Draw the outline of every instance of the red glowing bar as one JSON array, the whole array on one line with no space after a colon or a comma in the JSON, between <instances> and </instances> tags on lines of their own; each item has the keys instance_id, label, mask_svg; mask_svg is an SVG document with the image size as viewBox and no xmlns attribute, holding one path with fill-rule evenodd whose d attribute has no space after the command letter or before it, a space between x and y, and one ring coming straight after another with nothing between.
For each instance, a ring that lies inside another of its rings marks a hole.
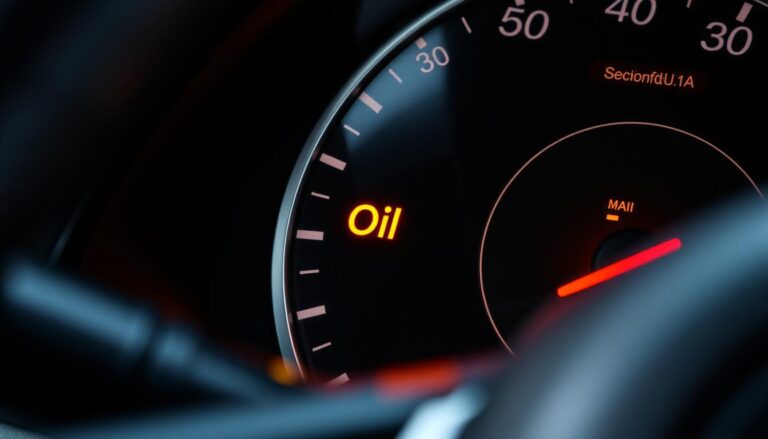
<instances>
[{"instance_id":1,"label":"red glowing bar","mask_svg":"<svg viewBox=\"0 0 768 439\"><path fill-rule=\"evenodd\" d=\"M559 297L566 297L602 283L654 261L674 252L682 248L682 242L677 237L669 240L609 265L571 282L558 288L557 293Z\"/></svg>"}]
</instances>

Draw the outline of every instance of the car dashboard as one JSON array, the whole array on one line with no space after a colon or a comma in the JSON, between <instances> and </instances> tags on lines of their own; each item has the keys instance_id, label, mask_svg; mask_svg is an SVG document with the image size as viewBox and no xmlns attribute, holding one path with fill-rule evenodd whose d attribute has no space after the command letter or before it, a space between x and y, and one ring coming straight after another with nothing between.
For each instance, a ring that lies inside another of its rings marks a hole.
<instances>
[{"instance_id":1,"label":"car dashboard","mask_svg":"<svg viewBox=\"0 0 768 439\"><path fill-rule=\"evenodd\" d=\"M8 62L0 71L0 247L6 260L23 259L81 281L152 314L152 328L185 328L281 388L340 392L393 376L391 371L416 366L425 387L444 388L450 366L514 361L542 307L582 307L623 277L654 269L698 246L699 235L680 226L735 197L761 207L768 178L764 136L768 5L764 1L640 0L537 0L259 1L226 3L140 2L11 2L0 10L1 53ZM98 361L112 351L74 336L54 311L27 314L7 305L0 339L4 348L0 417L8 424L46 433L100 420L200 406L209 397L188 389L170 390L147 377L149 353L135 361ZM49 300L71 310L81 306L55 294ZM99 309L85 308L82 322Z\"/></svg>"}]
</instances>

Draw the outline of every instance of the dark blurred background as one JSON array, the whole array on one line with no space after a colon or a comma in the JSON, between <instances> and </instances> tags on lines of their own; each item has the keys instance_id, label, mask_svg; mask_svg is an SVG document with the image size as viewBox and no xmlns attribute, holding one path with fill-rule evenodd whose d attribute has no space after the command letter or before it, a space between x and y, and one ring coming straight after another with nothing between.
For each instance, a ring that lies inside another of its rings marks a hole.
<instances>
[{"instance_id":1,"label":"dark blurred background","mask_svg":"<svg viewBox=\"0 0 768 439\"><path fill-rule=\"evenodd\" d=\"M252 363L266 367L278 354L269 288L272 241L279 204L290 172L312 126L349 76L396 30L436 2L419 0L322 2L291 0L218 2L171 0L80 0L67 2L23 0L0 2L0 220L0 255L29 257L85 277L154 305L166 318L188 323ZM43 428L87 419L180 404L195 404L195 398L160 395L128 376L116 376L83 364L64 342L44 348L13 325L0 325L3 364L0 376L0 418L7 422Z\"/></svg>"}]
</instances>

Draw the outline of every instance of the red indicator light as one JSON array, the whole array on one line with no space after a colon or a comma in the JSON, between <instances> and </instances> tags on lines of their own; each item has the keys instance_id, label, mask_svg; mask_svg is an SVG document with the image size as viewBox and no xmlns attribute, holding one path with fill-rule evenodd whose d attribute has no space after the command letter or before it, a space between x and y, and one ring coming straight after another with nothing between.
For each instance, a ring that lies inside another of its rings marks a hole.
<instances>
[{"instance_id":1,"label":"red indicator light","mask_svg":"<svg viewBox=\"0 0 768 439\"><path fill-rule=\"evenodd\" d=\"M674 238L652 247L607 266L571 282L557 289L557 295L560 297L566 297L605 282L670 254L682 248L682 243L680 239Z\"/></svg>"},{"instance_id":2,"label":"red indicator light","mask_svg":"<svg viewBox=\"0 0 768 439\"><path fill-rule=\"evenodd\" d=\"M383 396L394 399L422 396L449 391L461 382L462 372L460 365L452 360L438 360L429 362L403 366L387 369L374 374L374 382L375 386Z\"/></svg>"}]
</instances>

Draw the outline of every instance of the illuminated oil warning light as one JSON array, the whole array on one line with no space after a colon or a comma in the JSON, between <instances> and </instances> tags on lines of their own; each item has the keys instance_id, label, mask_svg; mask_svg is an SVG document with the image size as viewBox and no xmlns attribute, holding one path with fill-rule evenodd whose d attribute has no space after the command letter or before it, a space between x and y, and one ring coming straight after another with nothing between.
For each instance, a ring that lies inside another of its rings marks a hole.
<instances>
[{"instance_id":1,"label":"illuminated oil warning light","mask_svg":"<svg viewBox=\"0 0 768 439\"><path fill-rule=\"evenodd\" d=\"M348 218L348 228L354 235L362 237L369 236L376 232L376 238L391 240L395 239L400 220L402 213L402 208L398 207L393 209L391 206L385 206L381 213L376 207L370 204L361 204L354 208L351 212Z\"/></svg>"},{"instance_id":2,"label":"illuminated oil warning light","mask_svg":"<svg viewBox=\"0 0 768 439\"><path fill-rule=\"evenodd\" d=\"M608 221L617 222L620 220L620 216L619 215L611 214L607 214L606 216L606 220Z\"/></svg>"}]
</instances>

